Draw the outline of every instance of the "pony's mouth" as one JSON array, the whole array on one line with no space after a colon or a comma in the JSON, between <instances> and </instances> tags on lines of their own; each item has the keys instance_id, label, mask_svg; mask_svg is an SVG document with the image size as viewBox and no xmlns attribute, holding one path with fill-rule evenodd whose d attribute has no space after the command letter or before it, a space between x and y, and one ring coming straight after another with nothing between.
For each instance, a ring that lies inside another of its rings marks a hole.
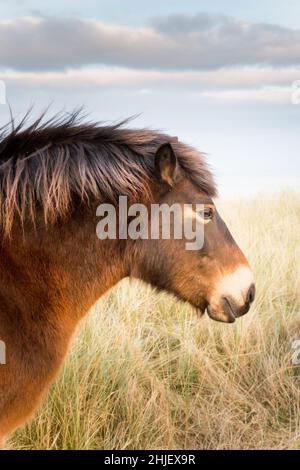
<instances>
[{"instance_id":1,"label":"pony's mouth","mask_svg":"<svg viewBox=\"0 0 300 470\"><path fill-rule=\"evenodd\" d=\"M234 323L236 319L244 315L248 312L250 308L251 302L247 302L241 307L237 306L233 301L228 299L227 297L223 297L220 306L216 308L208 305L206 310L210 318L214 319L216 321L228 323Z\"/></svg>"},{"instance_id":2,"label":"pony's mouth","mask_svg":"<svg viewBox=\"0 0 300 470\"><path fill-rule=\"evenodd\" d=\"M229 301L225 298L224 297L224 301L222 303L222 307L220 308L214 308L211 306L209 304L206 310L210 318L216 321L227 323L234 323L236 319L236 317L232 308Z\"/></svg>"},{"instance_id":3,"label":"pony's mouth","mask_svg":"<svg viewBox=\"0 0 300 470\"><path fill-rule=\"evenodd\" d=\"M219 322L228 323L234 323L237 317L234 312L232 307L229 301L225 297L222 301L220 306L214 306L205 301L200 304L198 304L196 308L198 315L203 316L207 311L208 316L212 319Z\"/></svg>"},{"instance_id":4,"label":"pony's mouth","mask_svg":"<svg viewBox=\"0 0 300 470\"><path fill-rule=\"evenodd\" d=\"M252 301L252 297L246 301L244 305L240 306L235 302L233 298L224 296L217 302L210 303L203 299L199 303L195 305L197 313L202 317L206 311L210 318L216 321L226 323L234 323L236 319L244 315L249 311Z\"/></svg>"}]
</instances>

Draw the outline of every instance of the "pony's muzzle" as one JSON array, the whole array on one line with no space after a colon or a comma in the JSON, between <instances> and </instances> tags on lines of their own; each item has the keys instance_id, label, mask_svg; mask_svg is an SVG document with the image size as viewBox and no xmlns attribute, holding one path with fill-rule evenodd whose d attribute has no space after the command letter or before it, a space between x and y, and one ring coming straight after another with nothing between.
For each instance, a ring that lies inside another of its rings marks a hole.
<instances>
[{"instance_id":1,"label":"pony's muzzle","mask_svg":"<svg viewBox=\"0 0 300 470\"><path fill-rule=\"evenodd\" d=\"M255 287L254 283L252 283L246 295L245 299L245 303L242 305L238 305L233 298L224 297L223 304L224 302L224 309L229 311L228 316L230 317L232 313L236 319L237 318L240 317L244 315L249 311L250 307L254 300L255 296Z\"/></svg>"},{"instance_id":2,"label":"pony's muzzle","mask_svg":"<svg viewBox=\"0 0 300 470\"><path fill-rule=\"evenodd\" d=\"M231 274L226 276L219 282L218 289L215 290L214 294L210 300L207 310L208 315L214 320L223 322L232 323L238 318L246 314L249 310L255 298L255 285L253 281L252 273L248 267L242 267Z\"/></svg>"}]
</instances>

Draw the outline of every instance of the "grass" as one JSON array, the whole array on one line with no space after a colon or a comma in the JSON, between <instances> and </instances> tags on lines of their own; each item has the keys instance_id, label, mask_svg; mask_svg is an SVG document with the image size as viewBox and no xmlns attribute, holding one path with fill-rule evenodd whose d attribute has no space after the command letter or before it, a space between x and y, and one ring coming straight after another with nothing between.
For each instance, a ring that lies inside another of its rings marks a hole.
<instances>
[{"instance_id":1,"label":"grass","mask_svg":"<svg viewBox=\"0 0 300 470\"><path fill-rule=\"evenodd\" d=\"M206 317L200 320L189 306L178 302L170 296L156 293L150 288L135 282L123 281L97 304L90 316L83 322L61 374L51 389L47 400L32 421L12 436L8 447L20 449L229 449L300 449L300 367L292 364L292 341L300 338L300 298L299 294L300 262L299 236L300 228L300 194L288 191L271 197L261 195L252 200L220 204L220 211L238 242L247 255L254 271L257 285L257 297L252 311L233 325L219 324Z\"/></svg>"}]
</instances>

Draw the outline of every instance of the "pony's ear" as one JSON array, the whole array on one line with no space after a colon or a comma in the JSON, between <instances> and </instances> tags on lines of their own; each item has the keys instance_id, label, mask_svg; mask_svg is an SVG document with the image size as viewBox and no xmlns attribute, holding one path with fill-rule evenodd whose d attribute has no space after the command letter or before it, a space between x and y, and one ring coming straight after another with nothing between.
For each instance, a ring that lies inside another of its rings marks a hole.
<instances>
[{"instance_id":1,"label":"pony's ear","mask_svg":"<svg viewBox=\"0 0 300 470\"><path fill-rule=\"evenodd\" d=\"M167 184L172 187L174 183L178 167L177 158L173 150L172 146L168 143L167 143L160 146L157 151L155 157L155 167L158 174L161 180Z\"/></svg>"}]
</instances>

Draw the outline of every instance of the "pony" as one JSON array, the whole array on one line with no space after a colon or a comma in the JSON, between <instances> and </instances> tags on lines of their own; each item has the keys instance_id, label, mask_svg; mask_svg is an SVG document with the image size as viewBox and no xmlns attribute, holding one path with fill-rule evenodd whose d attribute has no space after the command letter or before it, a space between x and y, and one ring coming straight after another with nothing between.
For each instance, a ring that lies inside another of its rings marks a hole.
<instances>
[{"instance_id":1,"label":"pony","mask_svg":"<svg viewBox=\"0 0 300 470\"><path fill-rule=\"evenodd\" d=\"M191 304L201 316L206 312L214 320L231 323L248 311L255 295L253 276L246 257L237 245L213 203L217 193L213 176L203 154L174 137L149 129L133 129L127 126L127 121L111 125L83 121L76 112L66 117L57 116L45 122L42 116L29 125L26 116L17 126L1 128L0 141L0 340L5 346L5 363L0 363L0 440L3 446L8 435L28 420L39 406L49 386L59 371L69 346L70 340L79 322L101 296L125 277L137 278L160 290L166 291ZM205 228L204 242L201 250L187 250L183 239L99 239L96 235L97 218L96 213L99 203L111 203L118 210L119 196L127 196L132 203L138 202L148 207L154 203L200 204L203 208L200 215Z\"/></svg>"}]
</instances>

